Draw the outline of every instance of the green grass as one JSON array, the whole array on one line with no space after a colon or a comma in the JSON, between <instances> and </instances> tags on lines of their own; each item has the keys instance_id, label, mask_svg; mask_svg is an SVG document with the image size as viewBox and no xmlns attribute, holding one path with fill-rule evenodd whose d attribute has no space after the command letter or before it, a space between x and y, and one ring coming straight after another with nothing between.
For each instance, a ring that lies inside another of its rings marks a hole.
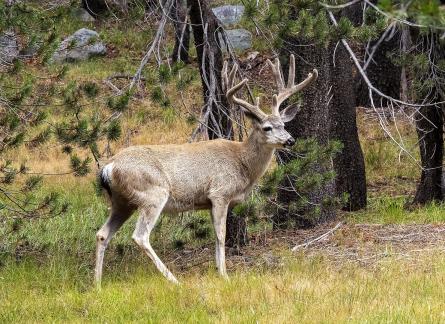
<instances>
[{"instance_id":1,"label":"green grass","mask_svg":"<svg viewBox=\"0 0 445 324\"><path fill-rule=\"evenodd\" d=\"M89 261L93 260L96 241L95 234L104 223L108 215L108 206L104 198L96 194L93 184L84 180L81 184L75 186L71 182L58 184L47 185L41 189L40 196L44 196L51 191L63 193L61 199L69 202L70 206L67 213L60 216L29 221L24 221L19 224L11 220L4 223L0 228L0 264L23 249L36 254L46 256L65 256L74 254L78 256L79 263L83 257ZM171 250L178 246L182 246L186 244L190 247L213 241L213 232L210 217L207 211L191 213L183 213L179 215L163 215L160 220L152 235L153 247ZM131 237L138 216L137 213L130 218L113 238L110 245L108 253L112 256L127 254L131 256L135 254L140 255L138 250ZM69 192L65 189L69 187Z\"/></svg>"},{"instance_id":2,"label":"green grass","mask_svg":"<svg viewBox=\"0 0 445 324\"><path fill-rule=\"evenodd\" d=\"M370 198L368 202L368 207L364 210L347 214L348 221L355 223L373 223L390 224L394 223L399 224L414 224L437 223L441 223L445 222L445 218L444 205L439 203L432 203L420 208L408 208L407 205L411 202L412 198L408 197L400 197L380 196L382 197Z\"/></svg>"},{"instance_id":3,"label":"green grass","mask_svg":"<svg viewBox=\"0 0 445 324\"><path fill-rule=\"evenodd\" d=\"M65 255L75 254L90 261L94 259L95 239L95 234L105 221L108 214L106 200L96 195L92 183L84 181L82 185L72 186L71 182L46 186L42 189L41 196L46 195L49 191L66 192L62 198L68 201L71 205L66 215L34 221L24 221L17 231L11 231L14 222L7 222L0 229L0 259L13 255L24 246L28 250L44 255ZM430 204L421 208L407 209L406 204L410 198L404 197L381 196L369 198L368 207L364 210L343 214L347 221L353 223L410 224L441 223L445 222L444 206L440 204ZM182 247L194 247L213 242L214 236L210 218L207 212L196 212L177 215L163 215L153 233L152 242L156 248L167 251ZM109 252L113 257L119 258L122 254L139 255L139 251L130 238L138 215L134 216L124 225L114 237L109 248ZM271 228L261 221L260 224L251 224L251 231L264 231L264 228ZM63 188L71 187L67 193Z\"/></svg>"},{"instance_id":4,"label":"green grass","mask_svg":"<svg viewBox=\"0 0 445 324\"><path fill-rule=\"evenodd\" d=\"M102 198L96 196L91 185L84 181L84 185L71 187L66 196L72 204L68 214L59 218L26 223L18 233L0 236L8 239L11 254L0 263L0 322L88 322L218 323L304 323L343 322L360 323L441 322L445 320L442 302L445 296L442 288L445 280L445 258L440 252L424 253L413 262L389 256L372 268L362 267L352 263L337 265L322 256L293 255L283 251L270 251L279 255L281 265L276 268L257 267L232 271L228 282L219 278L212 262L182 272L170 266L181 282L180 286L171 285L157 272L149 259L130 240L136 217L129 221L112 241L106 255L103 288L100 292L93 288L95 233L106 217L106 206ZM412 211L404 210L405 198L371 198L368 210L349 214L348 221L360 223L427 223L444 221L443 205L432 205ZM172 250L174 240L180 239L191 245L199 245L213 240L211 235L200 241L180 228L189 220L203 219L210 226L209 216L205 213L171 217L166 214L154 233L154 244L161 253ZM27 240L37 252L18 257L13 253L17 243Z\"/></svg>"},{"instance_id":5,"label":"green grass","mask_svg":"<svg viewBox=\"0 0 445 324\"><path fill-rule=\"evenodd\" d=\"M91 321L95 322L194 323L300 323L345 322L360 323L441 322L445 320L443 309L445 270L445 258L440 254L423 257L416 265L391 259L380 265L375 271L348 264L338 267L321 258L309 258L301 256L288 256L281 269L240 271L231 274L229 282L218 278L213 270L203 274L185 274L179 277L182 283L179 287L169 283L153 271L153 266L145 264L122 264L115 269L105 271L105 280L101 292L92 289L91 270L66 261L61 263L55 261L44 266L29 262L0 269L0 322L78 322Z\"/></svg>"},{"instance_id":6,"label":"green grass","mask_svg":"<svg viewBox=\"0 0 445 324\"><path fill-rule=\"evenodd\" d=\"M0 228L0 322L127 322L280 323L347 322L358 323L445 322L445 314L443 310L445 271L445 258L440 252L420 255L415 263L390 256L371 269L347 263L339 266L321 256L290 255L284 251L270 251L279 255L283 265L276 268L249 268L232 272L228 283L217 276L212 262L184 272L172 268L183 285L175 287L162 278L150 261L130 239L137 216L129 220L113 239L106 253L103 290L99 292L92 288L95 242L95 234L107 217L107 205L101 197L96 196L92 185L87 181L68 177L48 178L39 195L44 195L53 190L61 193L72 205L65 215L55 218L24 222L13 231L13 221L1 221ZM445 222L444 206L437 204L411 210L404 208L420 174L419 167L405 154L399 155L399 148L387 140L378 125L359 119L369 190L369 206L364 210L344 215L349 223L413 224ZM94 81L100 86L98 105L105 107L106 98L111 92L101 81L114 73L134 73L154 30L149 24L134 26L130 17L118 22L98 22L86 24L66 18L57 26L63 38L82 27L96 29L112 50L111 57L96 57L86 62L72 63L62 83ZM210 217L206 211L175 216L164 215L153 233L152 243L162 258L175 248L197 247L213 242ZM173 100L171 109L155 109L148 99L159 77L157 67L145 68L147 88L141 90L141 98L134 100L124 119L124 130L146 132L148 142L155 139L143 125L149 124L169 125L190 113L181 110L183 104L172 81L165 89ZM185 94L186 105L198 114L200 105L195 98L201 98L200 79L197 74ZM406 147L413 147L417 140L413 129L407 126L400 130L406 138ZM250 232L270 230L270 223L251 224ZM50 111L52 121L60 120L62 112L56 107ZM264 44L254 40L260 49ZM49 72L58 69L49 65ZM193 45L190 54L195 55Z\"/></svg>"}]
</instances>

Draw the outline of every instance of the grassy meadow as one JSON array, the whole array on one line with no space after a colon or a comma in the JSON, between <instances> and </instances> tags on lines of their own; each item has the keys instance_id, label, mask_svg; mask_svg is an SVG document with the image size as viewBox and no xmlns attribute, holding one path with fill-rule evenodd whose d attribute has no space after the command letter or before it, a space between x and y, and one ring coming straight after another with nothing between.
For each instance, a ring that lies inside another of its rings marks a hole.
<instances>
[{"instance_id":1,"label":"grassy meadow","mask_svg":"<svg viewBox=\"0 0 445 324\"><path fill-rule=\"evenodd\" d=\"M311 323L342 322L365 323L399 323L403 322L430 323L444 322L445 318L443 309L445 270L445 258L441 255L429 255L419 260L417 265L390 259L372 271L349 264L334 268L323 258L308 259L303 255L287 257L285 263L280 269L239 271L231 273L230 281L220 280L213 271L181 275L182 284L178 286L166 282L146 264L131 265L123 263L113 268L114 272L107 274L103 289L99 292L92 288L89 268L80 268L78 264L50 262L42 266L26 262L8 267L1 272L1 302L0 322L122 322L179 323Z\"/></svg>"},{"instance_id":2,"label":"grassy meadow","mask_svg":"<svg viewBox=\"0 0 445 324\"><path fill-rule=\"evenodd\" d=\"M130 239L136 216L127 222L112 240L105 256L103 287L99 292L93 285L95 233L104 222L108 212L105 200L96 194L93 184L95 168L87 177L56 174L69 172L69 160L55 139L37 148L22 147L1 158L26 162L32 172L48 174L37 194L43 196L52 191L58 192L71 205L67 213L53 218L19 221L12 219L0 220L0 323L134 322L153 323L343 323L400 323L405 322L428 323L445 322L444 300L445 268L444 245L436 244L414 255L392 250L391 244L379 244L375 249L385 256L377 258L371 264L345 259L340 261L322 249L309 253L304 249L292 254L291 247L300 242L288 234L284 240L266 224L252 226L250 233L253 237L249 246L237 251L228 251L229 281L217 277L213 257L213 236L208 212L186 213L176 216L164 215L151 236L154 248L182 283L178 286L170 284L157 272L150 261ZM387 138L372 113L358 109L358 122L367 171L369 203L365 210L351 213L341 212L338 218L350 226L358 224L410 225L431 224L441 227L445 222L445 207L435 204L420 208L405 208L413 195L420 172L418 165ZM196 125L189 117L198 114L202 105L199 74L179 97L174 84L165 87L172 99L171 108L162 108L150 99L150 87L142 87L122 117L123 135L111 148L113 152L128 145L143 144L182 143L187 141ZM112 91L101 82L111 74L136 71L148 40L152 37L153 29L129 26L124 21L89 23L115 51L113 55L71 65L63 82L76 81L93 81L100 85L101 94ZM401 117L397 124L390 122L388 127L403 138L405 146L416 152L416 136L412 126ZM68 35L84 25L69 18L60 25L64 35ZM55 103L49 109L51 122L56 122L64 116ZM344 232L336 232L331 235L347 248L349 244ZM42 71L29 65L30 72L51 73L52 66ZM262 236L273 238L275 243L263 243ZM201 236L190 224L199 224ZM106 106L99 95L96 105ZM363 237L363 247L373 243ZM149 79L153 67L144 72ZM311 231L306 239L315 236ZM81 151L85 157L89 152Z\"/></svg>"}]
</instances>

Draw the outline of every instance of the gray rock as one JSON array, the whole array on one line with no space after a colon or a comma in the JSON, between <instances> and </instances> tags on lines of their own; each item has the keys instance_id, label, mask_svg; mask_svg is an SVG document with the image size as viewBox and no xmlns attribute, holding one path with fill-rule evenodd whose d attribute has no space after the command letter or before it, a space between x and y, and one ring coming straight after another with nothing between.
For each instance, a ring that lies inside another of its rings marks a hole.
<instances>
[{"instance_id":1,"label":"gray rock","mask_svg":"<svg viewBox=\"0 0 445 324\"><path fill-rule=\"evenodd\" d=\"M95 18L88 13L88 11L83 8L77 8L72 11L73 18L78 19L78 20L84 22L94 22L95 20Z\"/></svg>"},{"instance_id":2,"label":"gray rock","mask_svg":"<svg viewBox=\"0 0 445 324\"><path fill-rule=\"evenodd\" d=\"M59 47L53 55L51 61L56 63L77 61L86 60L93 56L103 55L106 54L106 48L104 44L99 40L99 35L97 32L84 28L82 28L69 37L62 41Z\"/></svg>"},{"instance_id":3,"label":"gray rock","mask_svg":"<svg viewBox=\"0 0 445 324\"><path fill-rule=\"evenodd\" d=\"M0 65L7 64L11 63L14 59L18 57L19 53L18 43L17 42L17 38L13 30L7 30L2 33L0 33Z\"/></svg>"},{"instance_id":4,"label":"gray rock","mask_svg":"<svg viewBox=\"0 0 445 324\"><path fill-rule=\"evenodd\" d=\"M236 24L240 21L244 12L244 6L240 5L227 5L223 6L212 8L212 10L215 15L223 25L227 26Z\"/></svg>"},{"instance_id":5,"label":"gray rock","mask_svg":"<svg viewBox=\"0 0 445 324\"><path fill-rule=\"evenodd\" d=\"M233 29L231 30L225 30L229 44L232 49L236 51L243 51L252 47L252 36L250 32L244 29ZM224 43L220 35L220 41L222 45ZM225 46L223 46L223 51L225 51Z\"/></svg>"}]
</instances>

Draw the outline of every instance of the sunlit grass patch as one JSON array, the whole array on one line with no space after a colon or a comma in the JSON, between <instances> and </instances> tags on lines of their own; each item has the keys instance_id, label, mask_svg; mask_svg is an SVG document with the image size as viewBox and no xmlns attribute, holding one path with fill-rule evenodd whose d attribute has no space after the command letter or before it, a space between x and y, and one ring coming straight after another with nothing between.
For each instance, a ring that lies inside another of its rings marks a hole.
<instances>
[{"instance_id":1,"label":"sunlit grass patch","mask_svg":"<svg viewBox=\"0 0 445 324\"><path fill-rule=\"evenodd\" d=\"M433 223L440 223L445 222L444 204L434 202L422 207L410 207L409 204L412 199L411 197L397 196L399 197L384 196L369 199L367 209L356 212L350 213L347 215L348 221L355 223L376 223L389 224L393 223L400 224L407 224L412 223L416 224Z\"/></svg>"},{"instance_id":2,"label":"sunlit grass patch","mask_svg":"<svg viewBox=\"0 0 445 324\"><path fill-rule=\"evenodd\" d=\"M439 254L425 256L414 265L406 261L392 259L373 270L352 265L334 266L323 258L289 257L281 269L260 271L254 269L232 273L229 282L219 278L214 271L204 274L186 274L180 277L182 285L174 286L145 264L123 265L107 278L100 293L93 288L91 278L91 269L81 268L68 261L42 266L27 262L0 270L0 299L2 306L0 313L0 322L47 322L74 321L180 323L186 322L249 323L255 322L278 323L350 322L356 323L371 322L440 322L445 320L442 304L445 294L442 288L445 277L445 259Z\"/></svg>"},{"instance_id":3,"label":"sunlit grass patch","mask_svg":"<svg viewBox=\"0 0 445 324\"><path fill-rule=\"evenodd\" d=\"M417 138L414 125L407 120L401 117L397 117L396 120L388 119L386 127L387 132L384 131L378 121L376 114L365 112L361 107L357 111L357 121L361 145L363 152L366 168L366 174L368 182L381 181L401 177L411 179L417 179L420 173L419 160L419 155L417 147ZM389 137L388 132L392 136L393 140Z\"/></svg>"}]
</instances>

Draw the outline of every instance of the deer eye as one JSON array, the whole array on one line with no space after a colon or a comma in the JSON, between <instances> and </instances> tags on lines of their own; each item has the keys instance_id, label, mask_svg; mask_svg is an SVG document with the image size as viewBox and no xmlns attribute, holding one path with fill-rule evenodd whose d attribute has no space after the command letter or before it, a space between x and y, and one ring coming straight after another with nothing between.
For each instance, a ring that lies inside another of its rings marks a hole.
<instances>
[{"instance_id":1,"label":"deer eye","mask_svg":"<svg viewBox=\"0 0 445 324\"><path fill-rule=\"evenodd\" d=\"M267 132L272 130L272 127L268 126L264 127L263 126L263 131Z\"/></svg>"}]
</instances>

